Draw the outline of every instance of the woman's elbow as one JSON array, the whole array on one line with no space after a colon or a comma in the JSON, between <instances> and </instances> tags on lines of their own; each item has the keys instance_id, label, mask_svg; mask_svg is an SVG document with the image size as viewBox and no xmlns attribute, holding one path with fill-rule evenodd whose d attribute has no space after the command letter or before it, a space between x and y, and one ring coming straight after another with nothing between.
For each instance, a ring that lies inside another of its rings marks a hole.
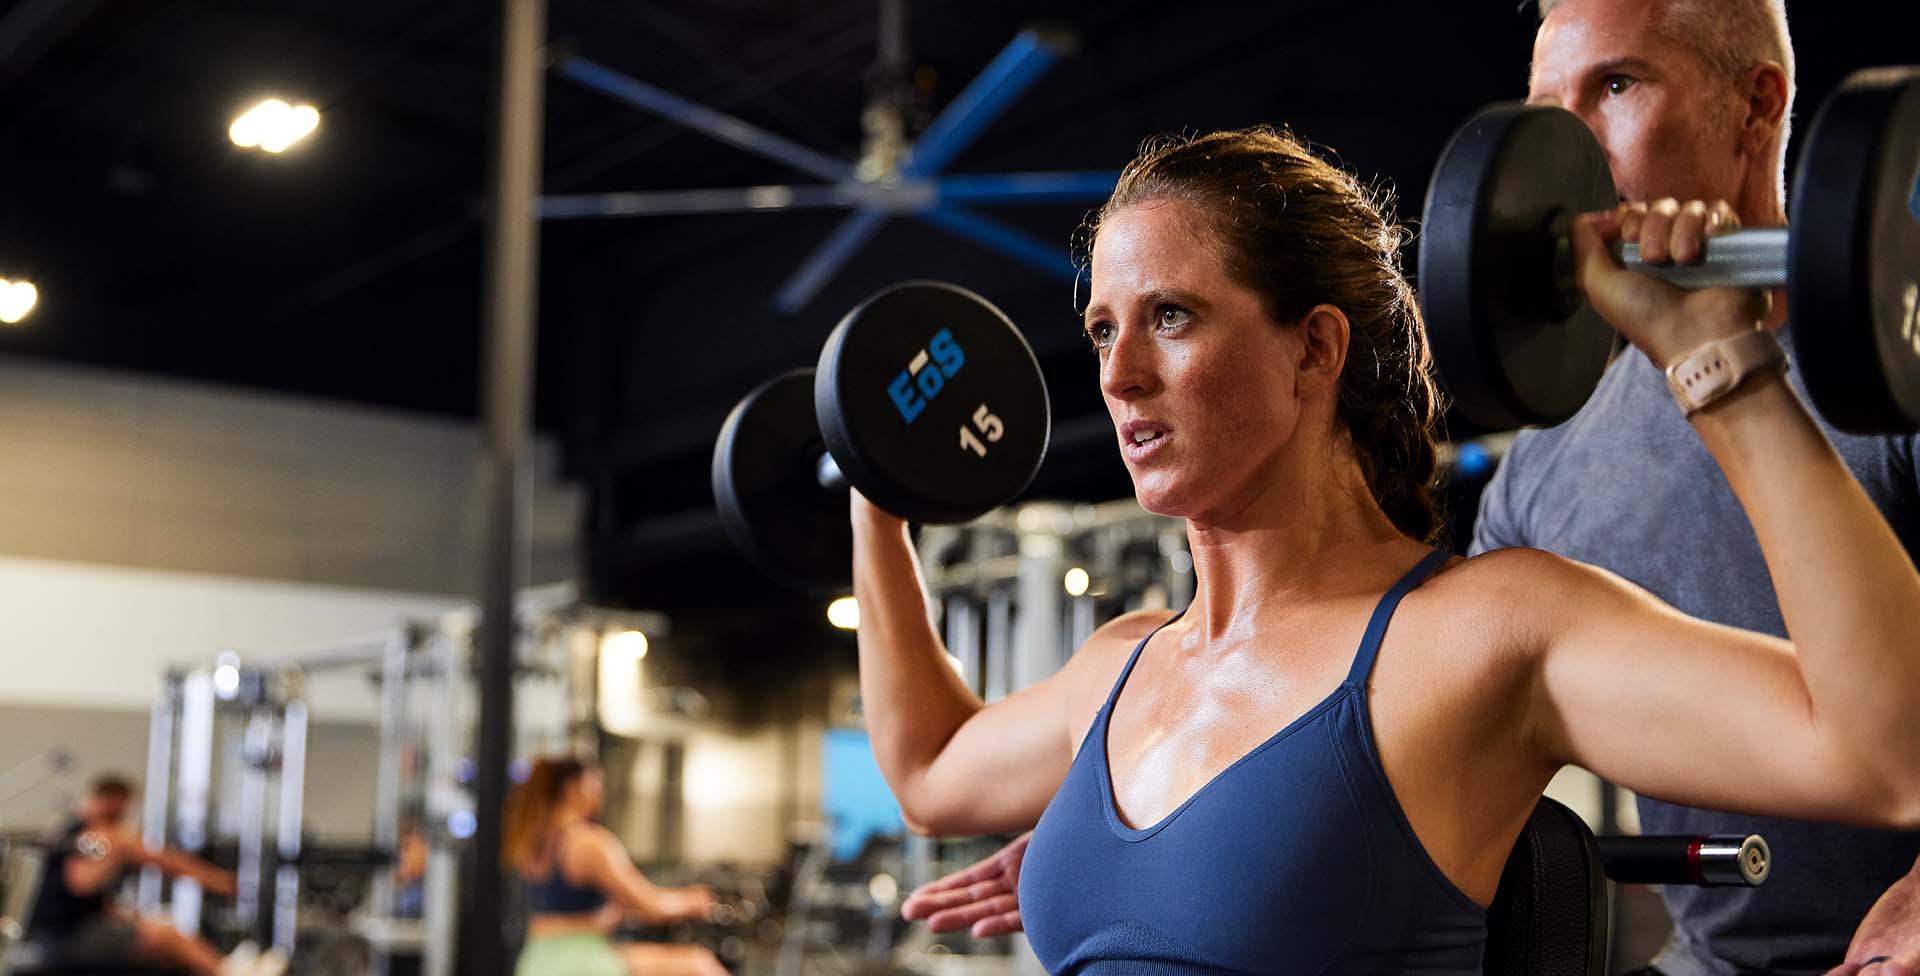
<instances>
[{"instance_id":1,"label":"woman's elbow","mask_svg":"<svg viewBox=\"0 0 1920 976\"><path fill-rule=\"evenodd\" d=\"M1891 828L1911 831L1920 829L1920 749L1914 749L1910 744L1904 743L1887 754L1894 761L1881 766L1883 773L1881 791L1883 801L1880 805L1885 815L1885 825Z\"/></svg>"},{"instance_id":2,"label":"woman's elbow","mask_svg":"<svg viewBox=\"0 0 1920 976\"><path fill-rule=\"evenodd\" d=\"M969 830L964 810L959 809L950 804L931 803L922 798L900 795L899 800L902 820L905 827L914 834L925 837L947 837L967 835L974 832Z\"/></svg>"},{"instance_id":3,"label":"woman's elbow","mask_svg":"<svg viewBox=\"0 0 1920 976\"><path fill-rule=\"evenodd\" d=\"M1920 770L1915 770L1915 775L1909 778L1895 793L1890 808L1891 820L1887 825L1892 828L1907 831L1920 831Z\"/></svg>"},{"instance_id":4,"label":"woman's elbow","mask_svg":"<svg viewBox=\"0 0 1920 976\"><path fill-rule=\"evenodd\" d=\"M1912 801L1907 804L1888 825L1888 829L1910 832L1920 832L1920 801Z\"/></svg>"},{"instance_id":5,"label":"woman's elbow","mask_svg":"<svg viewBox=\"0 0 1920 976\"><path fill-rule=\"evenodd\" d=\"M937 836L924 820L902 807L901 817L904 827L915 836L927 837Z\"/></svg>"},{"instance_id":6,"label":"woman's elbow","mask_svg":"<svg viewBox=\"0 0 1920 976\"><path fill-rule=\"evenodd\" d=\"M917 836L928 837L946 836L942 830L944 819L939 810L927 808L924 804L910 802L903 796L900 801L901 818L905 828Z\"/></svg>"},{"instance_id":7,"label":"woman's elbow","mask_svg":"<svg viewBox=\"0 0 1920 976\"><path fill-rule=\"evenodd\" d=\"M1870 789L1864 789L1857 792L1850 807L1869 826L1886 829L1909 831L1920 831L1920 768L1895 771L1901 775L1882 776Z\"/></svg>"}]
</instances>

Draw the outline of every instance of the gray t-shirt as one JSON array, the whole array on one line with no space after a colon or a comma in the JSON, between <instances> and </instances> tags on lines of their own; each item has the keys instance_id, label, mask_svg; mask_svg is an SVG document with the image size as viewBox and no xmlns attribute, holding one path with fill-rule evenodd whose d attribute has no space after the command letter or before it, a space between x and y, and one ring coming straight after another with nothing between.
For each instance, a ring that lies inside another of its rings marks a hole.
<instances>
[{"instance_id":1,"label":"gray t-shirt","mask_svg":"<svg viewBox=\"0 0 1920 976\"><path fill-rule=\"evenodd\" d=\"M1719 468L1671 398L1662 373L1631 347L1610 365L1591 400L1571 420L1554 428L1521 432L1482 497L1471 551L1520 546L1543 549L1611 570L1697 618L1785 636L1773 586L1752 528ZM1761 833L1776 858L1770 879L1759 889L1667 887L1663 894L1677 928L1655 965L1673 976L1746 973L1820 973L1839 963L1861 918L1883 891L1911 869L1920 850L1920 835L1695 810L1644 798L1638 802L1642 828L1650 834ZM1914 437L1853 437L1825 427L1831 441L1912 554L1920 551L1920 487L1916 486ZM1796 370L1790 380L1806 399Z\"/></svg>"}]
</instances>

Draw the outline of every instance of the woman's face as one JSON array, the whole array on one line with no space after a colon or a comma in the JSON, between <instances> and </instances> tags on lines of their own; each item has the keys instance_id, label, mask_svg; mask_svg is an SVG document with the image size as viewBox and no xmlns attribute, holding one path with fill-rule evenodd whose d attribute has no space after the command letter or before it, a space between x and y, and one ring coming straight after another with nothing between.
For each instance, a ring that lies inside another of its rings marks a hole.
<instances>
[{"instance_id":1,"label":"woman's face","mask_svg":"<svg viewBox=\"0 0 1920 976\"><path fill-rule=\"evenodd\" d=\"M598 768L588 768L577 777L571 786L574 802L585 815L590 817L598 814L601 810L604 798L604 777Z\"/></svg>"},{"instance_id":2,"label":"woman's face","mask_svg":"<svg viewBox=\"0 0 1920 976\"><path fill-rule=\"evenodd\" d=\"M1246 507L1268 484L1300 419L1297 382L1302 343L1298 329L1280 327L1267 315L1258 295L1230 278L1204 213L1193 203L1151 200L1105 216L1091 254L1091 293L1083 324L1099 355L1101 388L1140 502L1149 512L1215 521Z\"/></svg>"}]
</instances>

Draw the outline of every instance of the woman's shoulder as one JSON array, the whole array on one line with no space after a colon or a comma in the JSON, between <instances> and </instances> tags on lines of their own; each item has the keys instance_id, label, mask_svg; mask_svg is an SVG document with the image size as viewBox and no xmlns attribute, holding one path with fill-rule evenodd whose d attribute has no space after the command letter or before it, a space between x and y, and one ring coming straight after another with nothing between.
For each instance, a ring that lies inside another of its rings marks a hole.
<instances>
[{"instance_id":1,"label":"woman's shoulder","mask_svg":"<svg viewBox=\"0 0 1920 976\"><path fill-rule=\"evenodd\" d=\"M591 820L573 820L556 828L559 847L564 851L570 851L581 846L594 847L602 846L615 836L608 827Z\"/></svg>"},{"instance_id":2,"label":"woman's shoulder","mask_svg":"<svg viewBox=\"0 0 1920 976\"><path fill-rule=\"evenodd\" d=\"M1516 601L1535 603L1543 599L1575 595L1592 587L1615 588L1626 582L1608 570L1546 550L1526 547L1512 547L1486 551L1473 556L1454 558L1434 581L1456 589L1469 591L1491 606L1504 606Z\"/></svg>"},{"instance_id":3,"label":"woman's shoulder","mask_svg":"<svg viewBox=\"0 0 1920 976\"><path fill-rule=\"evenodd\" d=\"M588 866L605 857L610 845L618 846L620 842L610 829L593 821L577 820L559 827L557 838L557 849L560 863L569 877L584 873Z\"/></svg>"},{"instance_id":4,"label":"woman's shoulder","mask_svg":"<svg viewBox=\"0 0 1920 976\"><path fill-rule=\"evenodd\" d=\"M1089 636L1062 669L1063 675L1070 675L1074 684L1098 691L1103 696L1142 641L1177 615L1173 610L1161 608L1130 611L1104 623Z\"/></svg>"},{"instance_id":5,"label":"woman's shoulder","mask_svg":"<svg viewBox=\"0 0 1920 976\"><path fill-rule=\"evenodd\" d=\"M1143 640L1177 616L1176 612L1166 608L1153 608L1130 611L1104 623L1093 632L1082 646L1082 653L1098 659L1118 659L1121 664Z\"/></svg>"},{"instance_id":6,"label":"woman's shoulder","mask_svg":"<svg viewBox=\"0 0 1920 976\"><path fill-rule=\"evenodd\" d=\"M1455 559L1416 593L1421 600L1431 601L1446 623L1477 635L1482 646L1490 640L1517 652L1540 647L1541 638L1571 614L1601 612L1616 599L1639 593L1638 588L1607 570L1545 550L1513 546Z\"/></svg>"},{"instance_id":7,"label":"woman's shoulder","mask_svg":"<svg viewBox=\"0 0 1920 976\"><path fill-rule=\"evenodd\" d=\"M1123 645L1130 651L1133 646L1176 616L1175 611L1164 608L1149 608L1126 612L1102 624L1088 639L1088 646L1098 642Z\"/></svg>"}]
</instances>

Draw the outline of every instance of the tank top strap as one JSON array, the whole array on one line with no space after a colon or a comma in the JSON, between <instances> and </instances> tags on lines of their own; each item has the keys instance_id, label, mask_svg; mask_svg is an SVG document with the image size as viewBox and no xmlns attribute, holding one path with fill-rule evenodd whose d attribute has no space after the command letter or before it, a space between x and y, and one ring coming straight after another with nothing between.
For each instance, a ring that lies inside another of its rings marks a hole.
<instances>
[{"instance_id":1,"label":"tank top strap","mask_svg":"<svg viewBox=\"0 0 1920 976\"><path fill-rule=\"evenodd\" d=\"M1124 686L1148 642L1163 629L1181 618L1187 610L1183 609L1155 628L1138 642L1129 659L1118 676L1100 712L1100 721L1104 722L1120 692Z\"/></svg>"},{"instance_id":2,"label":"tank top strap","mask_svg":"<svg viewBox=\"0 0 1920 976\"><path fill-rule=\"evenodd\" d=\"M1361 641L1346 681L1347 685L1364 686L1369 675L1387 627L1395 610L1405 595L1422 583L1451 557L1452 553L1443 549L1435 549L1404 574L1381 598L1373 612Z\"/></svg>"}]
</instances>

